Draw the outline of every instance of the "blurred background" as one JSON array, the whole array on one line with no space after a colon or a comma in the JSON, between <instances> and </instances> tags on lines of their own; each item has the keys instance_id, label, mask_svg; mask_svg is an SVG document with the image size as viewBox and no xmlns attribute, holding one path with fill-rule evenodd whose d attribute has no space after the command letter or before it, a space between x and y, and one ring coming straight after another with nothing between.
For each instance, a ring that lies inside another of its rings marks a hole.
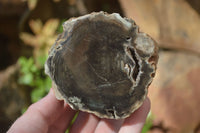
<instances>
[{"instance_id":1,"label":"blurred background","mask_svg":"<svg viewBox=\"0 0 200 133\"><path fill-rule=\"evenodd\" d=\"M9 127L27 108L31 104L37 101L47 94L51 85L51 81L44 73L44 64L50 47L54 42L58 34L62 32L62 23L71 17L75 17L96 11L105 11L109 13L117 12L126 17L132 18L140 28L140 31L146 32L156 40L160 49L159 52L159 59L156 76L153 82L149 88L149 95L152 104L150 113L142 133L200 133L200 0L0 0L0 133L6 132Z\"/></svg>"}]
</instances>

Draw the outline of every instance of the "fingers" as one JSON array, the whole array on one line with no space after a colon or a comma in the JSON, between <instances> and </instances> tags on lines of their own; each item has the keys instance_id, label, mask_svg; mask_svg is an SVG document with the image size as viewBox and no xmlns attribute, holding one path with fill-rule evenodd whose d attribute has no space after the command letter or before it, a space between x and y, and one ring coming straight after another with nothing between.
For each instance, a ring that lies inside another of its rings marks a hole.
<instances>
[{"instance_id":1,"label":"fingers","mask_svg":"<svg viewBox=\"0 0 200 133\"><path fill-rule=\"evenodd\" d=\"M70 133L93 133L99 121L99 118L91 114L83 112L80 112L70 131Z\"/></svg>"},{"instance_id":2,"label":"fingers","mask_svg":"<svg viewBox=\"0 0 200 133\"><path fill-rule=\"evenodd\" d=\"M49 128L49 132L47 133L50 133L50 131L53 133L58 133L56 132L62 133L60 132L65 132L74 116L75 116L76 111L71 109L69 105L67 103L64 108L63 112L61 112L60 116L54 121L52 125L48 126L51 128Z\"/></svg>"},{"instance_id":3,"label":"fingers","mask_svg":"<svg viewBox=\"0 0 200 133\"><path fill-rule=\"evenodd\" d=\"M95 128L95 133L114 133L118 132L120 128L123 123L124 120L123 119L119 120L105 119L101 119L101 120L97 126L96 130Z\"/></svg>"},{"instance_id":4,"label":"fingers","mask_svg":"<svg viewBox=\"0 0 200 133\"><path fill-rule=\"evenodd\" d=\"M144 102L142 106L137 110L129 117L126 119L125 120L119 132L120 133L141 133L143 127L146 120L146 118L150 109L150 101L148 97Z\"/></svg>"},{"instance_id":5,"label":"fingers","mask_svg":"<svg viewBox=\"0 0 200 133\"><path fill-rule=\"evenodd\" d=\"M35 133L35 132L39 133L43 133L52 130L57 129L64 131L70 122L73 117L75 113L68 105L64 106L64 101L60 101L56 99L52 91L53 90L51 90L48 95L36 103L32 104L25 113L21 117L17 119L15 123L13 124L8 132L24 132ZM50 130L49 128L50 126Z\"/></svg>"},{"instance_id":6,"label":"fingers","mask_svg":"<svg viewBox=\"0 0 200 133\"><path fill-rule=\"evenodd\" d=\"M146 120L146 118L150 109L150 101L148 97L144 102L142 106L137 110L129 117L124 120L114 120L102 119L99 123L95 131L95 133L100 133L104 132L109 133L117 133L115 132L124 133L141 133L143 126Z\"/></svg>"},{"instance_id":7,"label":"fingers","mask_svg":"<svg viewBox=\"0 0 200 133\"><path fill-rule=\"evenodd\" d=\"M59 132L57 131L63 132L66 130L74 116L76 112L75 110L71 109L71 108L68 104L64 104L64 101L57 100L54 94L53 95L53 90L51 89L48 95L42 99L42 100L34 104L32 108L36 107L35 108L43 115L46 120L46 124L47 122L49 129L48 127L48 132L52 132L53 131L54 133Z\"/></svg>"},{"instance_id":8,"label":"fingers","mask_svg":"<svg viewBox=\"0 0 200 133\"><path fill-rule=\"evenodd\" d=\"M53 93L52 89L51 89L47 96L44 97L44 98L37 102L33 104L28 108L27 113L28 111L32 112L33 115L35 112L39 112L44 119L45 119L47 124L50 125L58 118L65 109L64 108L64 101L61 101L57 100Z\"/></svg>"},{"instance_id":9,"label":"fingers","mask_svg":"<svg viewBox=\"0 0 200 133\"><path fill-rule=\"evenodd\" d=\"M123 120L124 119L119 120L103 119L99 120L97 117L90 114L81 112L78 116L73 126L72 125L71 133L85 133L83 132L90 133L94 132L96 133L100 133L104 132L109 133L117 133L115 132L124 133L132 133L132 132L136 133L140 133L142 129L149 111L150 109L150 100L147 98L144 102L142 106L129 117L127 119Z\"/></svg>"},{"instance_id":10,"label":"fingers","mask_svg":"<svg viewBox=\"0 0 200 133\"><path fill-rule=\"evenodd\" d=\"M33 133L37 132L38 133L44 133L48 131L48 126L45 119L44 120L42 116L41 118L41 114L38 112L28 111L27 109L27 112L22 116L16 120L9 130L8 133L27 133L25 132ZM31 113L33 112L34 114Z\"/></svg>"},{"instance_id":11,"label":"fingers","mask_svg":"<svg viewBox=\"0 0 200 133\"><path fill-rule=\"evenodd\" d=\"M51 91L50 92L50 93L42 99L36 103L32 104L27 110L21 117L17 119L10 129L11 132L13 128L14 129L13 131L16 131L28 132L32 133L33 132L46 132L48 129L48 125L52 123L59 115L60 114L55 112L59 109L58 113L63 107L63 102L56 100ZM33 131L31 130L34 129Z\"/></svg>"},{"instance_id":12,"label":"fingers","mask_svg":"<svg viewBox=\"0 0 200 133\"><path fill-rule=\"evenodd\" d=\"M59 131L60 132L64 132L67 128L70 122L73 118L76 111L72 110L67 103L65 106L63 101L58 101L55 97L51 90L50 93L45 97L38 102L30 106L23 116L20 117L12 126L8 132L8 133L17 132L27 132L31 133L38 132L38 133L47 132L53 131L55 133ZM123 120L117 120L101 119L101 120L95 116L87 113L80 112L80 113L77 118L71 129L71 133L75 133L84 132L89 133L91 132L100 133L104 132L109 133L114 133L119 131L119 133L140 133L142 129L146 119L148 113L150 109L150 100L147 98L144 102L142 106L129 117L127 119Z\"/></svg>"}]
</instances>

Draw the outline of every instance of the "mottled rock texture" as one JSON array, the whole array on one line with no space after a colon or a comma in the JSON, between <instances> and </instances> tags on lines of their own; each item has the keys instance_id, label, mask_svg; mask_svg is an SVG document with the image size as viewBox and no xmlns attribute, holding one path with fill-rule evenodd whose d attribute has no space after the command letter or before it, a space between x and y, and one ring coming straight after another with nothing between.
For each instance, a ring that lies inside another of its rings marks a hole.
<instances>
[{"instance_id":1,"label":"mottled rock texture","mask_svg":"<svg viewBox=\"0 0 200 133\"><path fill-rule=\"evenodd\" d=\"M128 117L133 112L140 107L147 94L147 89L151 82L155 74L156 66L158 55L157 56L158 49L153 39L144 33L140 33L138 27L133 20L127 18L123 18L118 14L114 13L112 14L108 14L104 12L98 12L76 18L73 18L67 21L63 24L64 32L60 35L55 43L52 47L49 53L45 68L47 74L50 76L54 83L54 87L57 98L65 100L72 108L92 113L102 118L107 118L116 119Z\"/></svg>"}]
</instances>

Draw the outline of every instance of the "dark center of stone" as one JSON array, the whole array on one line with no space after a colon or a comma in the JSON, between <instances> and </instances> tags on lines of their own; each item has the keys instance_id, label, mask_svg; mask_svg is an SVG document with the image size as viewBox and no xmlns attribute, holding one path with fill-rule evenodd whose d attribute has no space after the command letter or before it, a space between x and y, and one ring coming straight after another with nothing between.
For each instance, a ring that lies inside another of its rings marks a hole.
<instances>
[{"instance_id":1,"label":"dark center of stone","mask_svg":"<svg viewBox=\"0 0 200 133\"><path fill-rule=\"evenodd\" d=\"M136 32L134 28L128 30L124 28L121 23L117 22L112 23L105 20L87 20L76 23L73 29L73 33L70 33L69 39L62 44L63 48L56 53L54 60L56 66L54 78L59 90L60 90L66 99L70 97L76 97L80 99L83 104L83 108L89 109L93 111L98 111L104 114L109 113L114 114L113 110L117 110L118 115L120 116L120 112L122 113L124 108L129 108L130 104L129 105L131 95L129 94L130 88L134 85L133 80L135 81L137 77L139 71L139 67L138 60L135 55L135 51L128 46L133 45L133 41L135 37L135 32ZM75 108L79 108L72 102L71 103Z\"/></svg>"}]
</instances>

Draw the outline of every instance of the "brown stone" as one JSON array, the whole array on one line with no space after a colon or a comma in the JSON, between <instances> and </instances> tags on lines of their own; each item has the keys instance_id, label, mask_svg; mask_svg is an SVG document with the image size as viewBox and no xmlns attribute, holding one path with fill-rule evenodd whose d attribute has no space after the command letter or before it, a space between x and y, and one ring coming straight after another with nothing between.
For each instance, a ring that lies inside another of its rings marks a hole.
<instances>
[{"instance_id":1,"label":"brown stone","mask_svg":"<svg viewBox=\"0 0 200 133\"><path fill-rule=\"evenodd\" d=\"M147 89L151 82L155 74L156 66L158 58L157 54L158 50L156 43L151 37L146 34L139 31L139 27L135 24L133 20L126 18L122 18L118 13L109 14L105 12L95 12L76 18L71 18L63 24L64 32L60 35L51 49L45 67L45 71L51 78L54 84L55 93L58 99L64 100L74 109L75 109L92 113L102 118L119 119L128 117L132 113L141 106L147 95Z\"/></svg>"},{"instance_id":2,"label":"brown stone","mask_svg":"<svg viewBox=\"0 0 200 133\"><path fill-rule=\"evenodd\" d=\"M159 58L157 73L154 80L149 89L150 98L152 102L152 112L155 116L155 121L161 121L165 127L170 129L170 131L174 132L185 133L192 132L198 127L200 120L200 112L199 114L200 106L200 96L199 98L200 90L200 57L196 56L186 53L176 52L163 52L163 50L160 54L160 60Z\"/></svg>"}]
</instances>

